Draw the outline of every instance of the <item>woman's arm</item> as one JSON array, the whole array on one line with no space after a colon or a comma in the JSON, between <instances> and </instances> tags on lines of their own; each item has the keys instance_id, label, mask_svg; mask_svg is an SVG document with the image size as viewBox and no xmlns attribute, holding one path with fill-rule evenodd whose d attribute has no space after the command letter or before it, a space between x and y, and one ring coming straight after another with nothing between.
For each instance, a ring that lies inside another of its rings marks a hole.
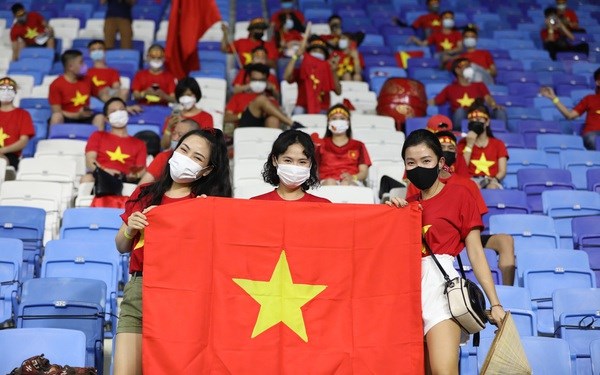
<instances>
[{"instance_id":1,"label":"woman's arm","mask_svg":"<svg viewBox=\"0 0 600 375\"><path fill-rule=\"evenodd\" d=\"M506 176L507 168L507 159L506 157L502 157L498 159L498 172L495 177L498 181L499 182Z\"/></svg>"},{"instance_id":2,"label":"woman's arm","mask_svg":"<svg viewBox=\"0 0 600 375\"><path fill-rule=\"evenodd\" d=\"M141 212L139 211L134 212L129 216L127 224L122 224L115 238L117 250L121 253L131 252L134 237L149 224L145 214L157 206L149 206Z\"/></svg>"}]
</instances>

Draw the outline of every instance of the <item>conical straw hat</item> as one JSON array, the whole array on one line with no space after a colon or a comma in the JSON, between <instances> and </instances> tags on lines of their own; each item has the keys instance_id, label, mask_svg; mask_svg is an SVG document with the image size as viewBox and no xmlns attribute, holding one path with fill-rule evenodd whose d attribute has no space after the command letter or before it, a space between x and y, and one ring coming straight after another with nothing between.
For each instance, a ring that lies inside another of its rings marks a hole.
<instances>
[{"instance_id":1,"label":"conical straw hat","mask_svg":"<svg viewBox=\"0 0 600 375\"><path fill-rule=\"evenodd\" d=\"M480 375L527 375L532 374L532 371L523 348L518 331L510 312L507 312L497 333L491 345L481 370Z\"/></svg>"}]
</instances>

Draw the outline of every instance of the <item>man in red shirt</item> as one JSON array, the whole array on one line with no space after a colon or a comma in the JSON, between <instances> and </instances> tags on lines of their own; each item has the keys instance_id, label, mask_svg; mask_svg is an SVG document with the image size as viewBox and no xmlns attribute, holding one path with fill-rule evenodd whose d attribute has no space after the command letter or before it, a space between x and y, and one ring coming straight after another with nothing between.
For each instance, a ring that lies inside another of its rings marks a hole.
<instances>
[{"instance_id":1,"label":"man in red shirt","mask_svg":"<svg viewBox=\"0 0 600 375\"><path fill-rule=\"evenodd\" d=\"M412 28L416 30L422 30L426 38L434 32L440 31L442 27L442 21L439 13L440 5L439 0L427 0L427 6L429 13L420 16L412 23Z\"/></svg>"},{"instance_id":2,"label":"man in red shirt","mask_svg":"<svg viewBox=\"0 0 600 375\"><path fill-rule=\"evenodd\" d=\"M286 21L282 21L282 14L285 19L292 18L290 19L297 20L301 25L305 24L305 18L303 14L300 10L294 8L294 4L293 0L281 0L281 9L275 12L271 17L271 22L274 26L274 30L278 30L284 25Z\"/></svg>"},{"instance_id":3,"label":"man in red shirt","mask_svg":"<svg viewBox=\"0 0 600 375\"><path fill-rule=\"evenodd\" d=\"M15 81L8 77L0 78L0 158L5 159L9 165L17 169L21 152L26 146L28 142L35 134L32 119L29 113L25 110L17 108L13 105L13 101L16 95L17 85Z\"/></svg>"},{"instance_id":4,"label":"man in red shirt","mask_svg":"<svg viewBox=\"0 0 600 375\"><path fill-rule=\"evenodd\" d=\"M115 69L108 67L105 60L105 54L106 48L103 40L93 40L88 43L88 47L89 55L93 62L93 66L87 70L87 77L92 81L92 96L96 97L105 102L112 97L119 97L124 100L128 99L129 93L127 89L121 89L120 78L119 72Z\"/></svg>"},{"instance_id":5,"label":"man in red shirt","mask_svg":"<svg viewBox=\"0 0 600 375\"><path fill-rule=\"evenodd\" d=\"M577 52L589 55L589 45L585 42L573 45L569 44L576 39L575 38L572 33L559 17L557 13L557 9L553 7L549 7L544 10L545 22L545 28L541 30L540 34L544 47L548 52L552 60L556 60L556 54L559 52Z\"/></svg>"},{"instance_id":6,"label":"man in red shirt","mask_svg":"<svg viewBox=\"0 0 600 375\"><path fill-rule=\"evenodd\" d=\"M236 40L231 44L229 41L227 25L224 23L222 24L223 36L221 43L221 50L225 53L237 53L238 62L243 66L251 63L251 53L254 48L260 45L264 46L267 52L267 65L274 68L276 67L276 63L279 54L276 46L272 41L266 42L263 39L264 34L266 29L268 29L268 23L264 18L260 17L251 20L248 26L249 37Z\"/></svg>"},{"instance_id":7,"label":"man in red shirt","mask_svg":"<svg viewBox=\"0 0 600 375\"><path fill-rule=\"evenodd\" d=\"M444 11L441 15L442 28L438 31L432 32L426 40L421 40L414 36L411 36L410 40L420 46L424 46L435 45L436 55L440 58L442 63L447 61L462 50L462 35L459 31L455 29L454 14L452 11Z\"/></svg>"},{"instance_id":8,"label":"man in red shirt","mask_svg":"<svg viewBox=\"0 0 600 375\"><path fill-rule=\"evenodd\" d=\"M19 59L21 49L25 47L46 47L51 49L55 49L55 41L52 29L47 23L43 16L36 12L27 12L22 4L16 3L10 7L15 18L15 22L11 28L10 37L12 44L12 60L15 61Z\"/></svg>"},{"instance_id":9,"label":"man in red shirt","mask_svg":"<svg viewBox=\"0 0 600 375\"><path fill-rule=\"evenodd\" d=\"M584 142L586 148L592 150L596 150L596 140L600 135L600 68L595 71L593 76L596 86L595 93L586 96L572 109L568 109L558 98L551 87L542 87L540 93L551 100L564 117L570 120L580 117L583 113L587 113L584 127L582 131Z\"/></svg>"},{"instance_id":10,"label":"man in red shirt","mask_svg":"<svg viewBox=\"0 0 600 375\"><path fill-rule=\"evenodd\" d=\"M175 101L175 97L174 93L176 84L176 78L168 71L164 69L165 53L164 49L161 45L155 44L149 47L146 59L149 65L149 68L136 73L132 82L131 88L134 98L139 104L150 105L166 105Z\"/></svg>"},{"instance_id":11,"label":"man in red shirt","mask_svg":"<svg viewBox=\"0 0 600 375\"><path fill-rule=\"evenodd\" d=\"M498 119L507 120L506 114L503 108L499 106L491 95L486 85L481 82L472 82L474 71L469 60L464 58L456 58L452 64L452 71L456 78L456 80L444 88L435 98L428 101L428 105L441 105L448 102L452 113L453 129L460 129L462 120L466 118L466 110L473 105L476 100L483 100L493 111L492 117Z\"/></svg>"},{"instance_id":12,"label":"man in red shirt","mask_svg":"<svg viewBox=\"0 0 600 375\"><path fill-rule=\"evenodd\" d=\"M463 30L463 40L464 52L459 56L467 59L471 62L471 66L475 70L475 74L473 78L473 82L483 82L487 85L494 84L494 79L497 73L495 64L491 53L487 50L477 49L477 43L478 33L476 27L468 27Z\"/></svg>"},{"instance_id":13,"label":"man in red shirt","mask_svg":"<svg viewBox=\"0 0 600 375\"><path fill-rule=\"evenodd\" d=\"M556 0L556 4L557 14L561 21L567 26L569 30L576 32L585 32L585 30L579 28L578 18L574 10L567 8L567 0Z\"/></svg>"},{"instance_id":14,"label":"man in red shirt","mask_svg":"<svg viewBox=\"0 0 600 375\"><path fill-rule=\"evenodd\" d=\"M236 76L232 84L233 86L233 94L236 94L244 92L251 92L250 84L250 79L248 75L248 71L245 69L241 69ZM264 46L259 45L252 50L252 64L267 64L267 52ZM279 100L279 83L275 75L271 72L269 72L269 76L267 80L267 86L266 91L277 100Z\"/></svg>"}]
</instances>

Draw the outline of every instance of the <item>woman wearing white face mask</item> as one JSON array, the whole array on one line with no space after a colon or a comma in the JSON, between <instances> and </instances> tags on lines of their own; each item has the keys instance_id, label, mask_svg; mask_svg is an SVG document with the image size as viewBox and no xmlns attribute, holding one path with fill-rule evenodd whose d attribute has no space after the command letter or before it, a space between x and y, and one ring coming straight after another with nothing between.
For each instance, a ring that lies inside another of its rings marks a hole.
<instances>
[{"instance_id":1,"label":"woman wearing white face mask","mask_svg":"<svg viewBox=\"0 0 600 375\"><path fill-rule=\"evenodd\" d=\"M351 40L347 36L343 35L338 41L337 49L332 50L332 57L336 57L338 62L336 67L335 72L339 80L344 81L362 81L362 68L364 64L362 57Z\"/></svg>"},{"instance_id":2,"label":"woman wearing white face mask","mask_svg":"<svg viewBox=\"0 0 600 375\"><path fill-rule=\"evenodd\" d=\"M172 73L164 68L165 51L161 45L156 44L149 47L146 59L148 63L148 69L138 71L134 77L131 85L131 89L134 99L138 101L138 104L153 105L165 105L175 101L175 97L174 93L176 80Z\"/></svg>"},{"instance_id":3,"label":"woman wearing white face mask","mask_svg":"<svg viewBox=\"0 0 600 375\"><path fill-rule=\"evenodd\" d=\"M131 275L130 281L125 286L115 341L114 364L114 375L142 374L142 286L144 251L144 229L153 223L148 222L146 213L158 205L180 202L197 197L210 196L231 197L229 162L226 147L221 130L215 129L193 130L183 136L158 181L154 183L140 186L134 191L125 205L125 211L121 216L123 223L115 239L117 249L122 253L131 253L129 270Z\"/></svg>"},{"instance_id":4,"label":"woman wearing white face mask","mask_svg":"<svg viewBox=\"0 0 600 375\"><path fill-rule=\"evenodd\" d=\"M427 46L431 45L435 46L436 54L440 59L442 63L461 52L462 48L462 36L461 32L455 29L454 14L452 11L443 11L440 16L442 20L442 27L440 31L432 32L426 40L421 40L414 36L410 36L410 41L420 46Z\"/></svg>"},{"instance_id":5,"label":"woman wearing white face mask","mask_svg":"<svg viewBox=\"0 0 600 375\"><path fill-rule=\"evenodd\" d=\"M104 114L110 125L110 131L98 131L93 133L87 141L85 153L87 174L82 177L81 182L94 182L92 173L97 166L109 173L134 183L144 174L147 156L145 143L139 139L129 135L127 131L128 115L124 101L119 98L111 98L104 105Z\"/></svg>"},{"instance_id":6,"label":"woman wearing white face mask","mask_svg":"<svg viewBox=\"0 0 600 375\"><path fill-rule=\"evenodd\" d=\"M190 77L185 77L178 82L175 88L175 95L177 102L180 106L181 110L179 114L173 114L165 119L163 126L163 136L161 140L161 147L164 149L169 148L171 138L171 134L175 125L184 118L192 119L199 124L202 129L210 129L214 127L214 123L212 115L206 111L202 111L197 105L200 101L202 97L202 92L200 86L194 78Z\"/></svg>"},{"instance_id":7,"label":"woman wearing white face mask","mask_svg":"<svg viewBox=\"0 0 600 375\"><path fill-rule=\"evenodd\" d=\"M268 193L251 198L252 199L283 201L324 202L329 202L329 200L306 193L309 188L318 186L319 182L317 171L317 165L314 145L309 135L303 132L295 130L289 130L280 134L273 144L272 150L267 159L262 173L264 181L276 187L273 191Z\"/></svg>"},{"instance_id":8,"label":"woman wearing white face mask","mask_svg":"<svg viewBox=\"0 0 600 375\"><path fill-rule=\"evenodd\" d=\"M328 126L322 144L318 147L319 165L319 173L322 185L359 185L363 184L368 174L368 169L371 164L370 158L366 148L363 143L352 138L352 133L350 125L350 113L346 107L341 104L331 107L327 114L328 122Z\"/></svg>"},{"instance_id":9,"label":"woman wearing white face mask","mask_svg":"<svg viewBox=\"0 0 600 375\"><path fill-rule=\"evenodd\" d=\"M471 62L471 66L475 69L475 82L481 81L489 85L494 83L494 78L496 75L496 70L495 63L491 54L489 51L482 49L477 49L477 41L478 33L476 28L470 26L463 30L463 41L464 51L459 57L466 58Z\"/></svg>"}]
</instances>

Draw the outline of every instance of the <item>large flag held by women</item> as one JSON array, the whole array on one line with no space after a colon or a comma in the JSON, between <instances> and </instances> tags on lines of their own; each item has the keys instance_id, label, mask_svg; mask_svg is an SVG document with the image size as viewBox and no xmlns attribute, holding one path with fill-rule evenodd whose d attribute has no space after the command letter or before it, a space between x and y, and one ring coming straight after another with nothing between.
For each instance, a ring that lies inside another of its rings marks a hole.
<instances>
[{"instance_id":1,"label":"large flag held by women","mask_svg":"<svg viewBox=\"0 0 600 375\"><path fill-rule=\"evenodd\" d=\"M200 69L200 65L197 53L197 43L202 36L210 27L221 19L220 13L215 0L172 0L167 37L166 50L166 60L170 71L179 79L187 75L191 71Z\"/></svg>"},{"instance_id":2,"label":"large flag held by women","mask_svg":"<svg viewBox=\"0 0 600 375\"><path fill-rule=\"evenodd\" d=\"M261 201L217 198L206 198L160 206L148 213L149 225L146 230L143 299L143 370L145 375L174 374L418 374L423 372L423 334L420 299L421 254L421 214L416 207L400 209L383 206Z\"/></svg>"}]
</instances>

